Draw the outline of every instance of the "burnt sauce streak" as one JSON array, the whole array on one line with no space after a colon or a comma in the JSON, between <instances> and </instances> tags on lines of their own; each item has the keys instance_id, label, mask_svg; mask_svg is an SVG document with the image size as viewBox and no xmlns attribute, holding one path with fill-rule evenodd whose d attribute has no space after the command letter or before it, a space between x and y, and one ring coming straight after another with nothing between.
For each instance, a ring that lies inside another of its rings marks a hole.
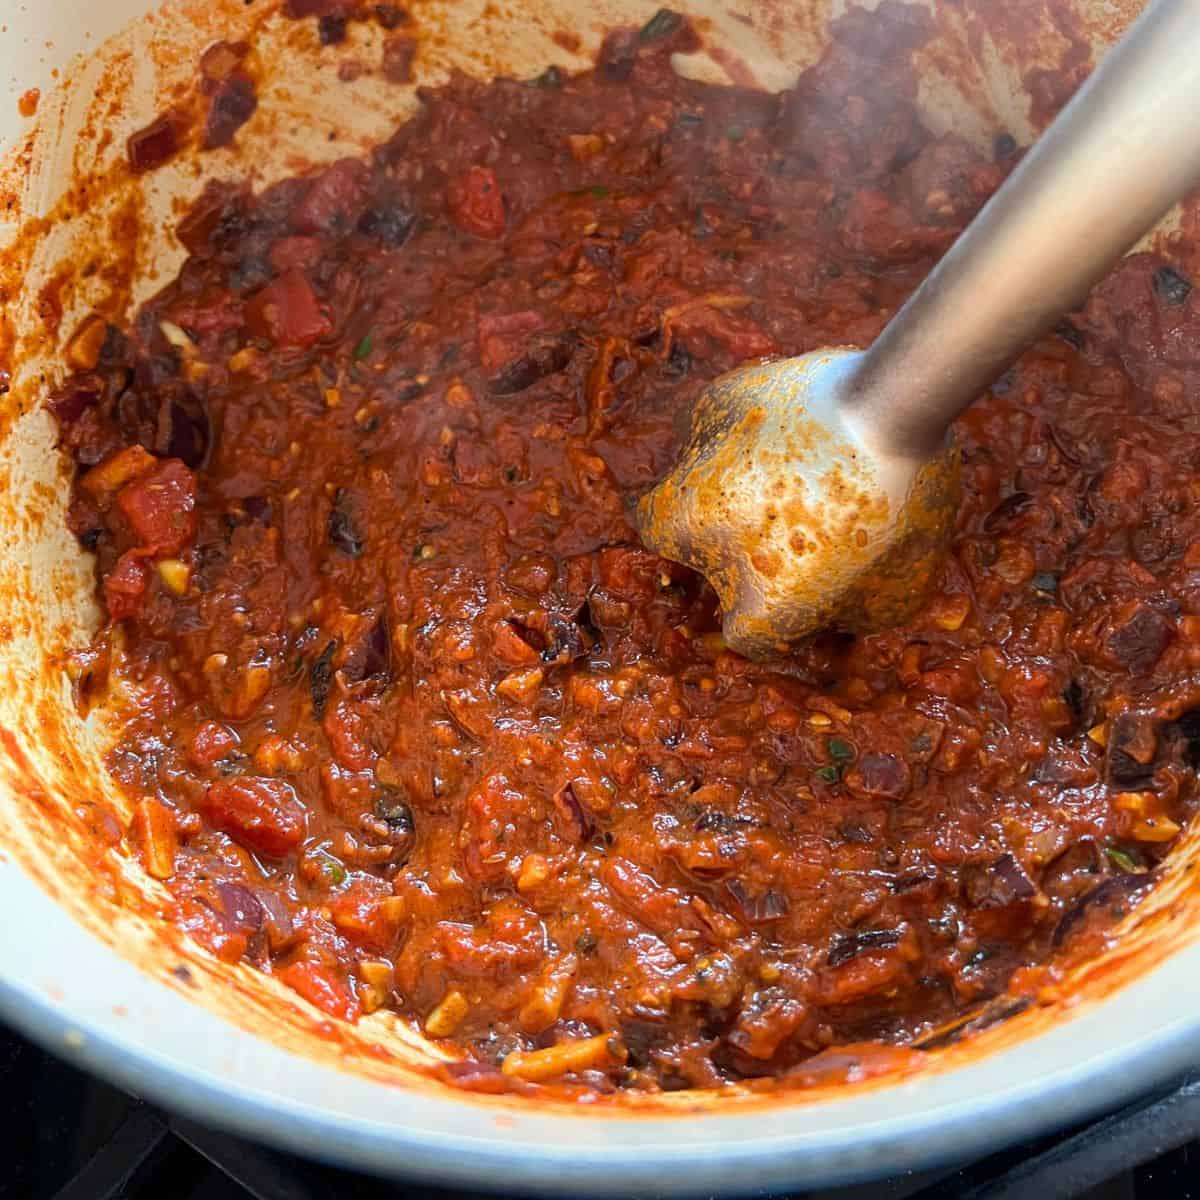
<instances>
[{"instance_id":1,"label":"burnt sauce streak","mask_svg":"<svg viewBox=\"0 0 1200 1200\"><path fill-rule=\"evenodd\" d=\"M670 57L699 43L675 12L608 36L594 71L482 82L455 75L376 151L255 192L236 180L208 187L180 228L189 255L178 276L139 313L79 336L50 402L77 470L68 521L96 562L98 592L125 646L117 666L140 699L110 765L135 802L131 842L174 897L177 925L227 962L250 961L336 1019L392 1008L459 1055L444 1077L476 1091L562 1087L575 1094L800 1083L864 1045L932 1045L1020 1011L1063 951L1131 910L1194 811L1200 723L1200 524L1192 470L1199 458L1200 306L1183 261L1136 253L956 423L965 466L962 511L936 594L912 623L871 637L823 634L775 665L751 664L724 648L713 594L701 578L644 550L628 520L629 503L673 461L688 404L711 379L747 360L872 341L1020 157L1002 132L985 150L921 125L909 53L933 34L924 11L888 3L840 18L826 56L779 96L681 78ZM213 57L208 142L224 146L255 109L237 46ZM331 53L347 34L341 6L291 2ZM167 117L142 133L134 165L147 170L178 149ZM388 30L408 21L402 9L374 6Z\"/></svg>"}]
</instances>

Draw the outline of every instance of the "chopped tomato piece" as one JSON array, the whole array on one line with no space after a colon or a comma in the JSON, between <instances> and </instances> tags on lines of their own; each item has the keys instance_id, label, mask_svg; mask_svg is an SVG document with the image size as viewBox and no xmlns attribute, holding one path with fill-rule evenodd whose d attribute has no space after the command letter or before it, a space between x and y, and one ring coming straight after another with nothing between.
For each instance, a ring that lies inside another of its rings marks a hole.
<instances>
[{"instance_id":1,"label":"chopped tomato piece","mask_svg":"<svg viewBox=\"0 0 1200 1200\"><path fill-rule=\"evenodd\" d=\"M139 610L147 584L146 569L141 555L135 551L127 551L104 579L104 596L106 605L113 620L120 620L133 615Z\"/></svg>"},{"instance_id":2,"label":"chopped tomato piece","mask_svg":"<svg viewBox=\"0 0 1200 1200\"><path fill-rule=\"evenodd\" d=\"M283 237L272 247L268 257L273 268L283 274L291 270L304 270L315 266L320 259L322 251L322 243L319 238L305 235Z\"/></svg>"},{"instance_id":3,"label":"chopped tomato piece","mask_svg":"<svg viewBox=\"0 0 1200 1200\"><path fill-rule=\"evenodd\" d=\"M357 1020L360 1010L359 1003L348 982L339 972L320 963L309 961L297 961L284 968L280 973L280 978L307 1001L331 1016L349 1021Z\"/></svg>"},{"instance_id":4,"label":"chopped tomato piece","mask_svg":"<svg viewBox=\"0 0 1200 1200\"><path fill-rule=\"evenodd\" d=\"M237 736L226 726L216 721L206 721L198 727L192 736L189 748L189 758L196 765L202 768L209 767L232 752L240 744Z\"/></svg>"},{"instance_id":5,"label":"chopped tomato piece","mask_svg":"<svg viewBox=\"0 0 1200 1200\"><path fill-rule=\"evenodd\" d=\"M197 257L208 258L243 227L250 193L246 185L210 181L178 225L176 235L187 251Z\"/></svg>"},{"instance_id":6,"label":"chopped tomato piece","mask_svg":"<svg viewBox=\"0 0 1200 1200\"><path fill-rule=\"evenodd\" d=\"M494 878L504 873L506 860L506 836L521 813L528 809L528 802L522 794L511 787L503 774L493 773L481 781L472 791L467 801L464 831L468 836L464 857L468 869L477 878Z\"/></svg>"},{"instance_id":7,"label":"chopped tomato piece","mask_svg":"<svg viewBox=\"0 0 1200 1200\"><path fill-rule=\"evenodd\" d=\"M290 219L291 226L302 233L337 233L349 231L357 221L365 204L364 176L366 172L362 164L355 159L343 159L334 163L316 178L304 198L292 213Z\"/></svg>"},{"instance_id":8,"label":"chopped tomato piece","mask_svg":"<svg viewBox=\"0 0 1200 1200\"><path fill-rule=\"evenodd\" d=\"M370 767L377 755L369 743L369 730L361 714L348 701L342 701L327 713L322 725L338 764L350 771L360 771Z\"/></svg>"},{"instance_id":9,"label":"chopped tomato piece","mask_svg":"<svg viewBox=\"0 0 1200 1200\"><path fill-rule=\"evenodd\" d=\"M381 895L373 894L362 885L357 884L332 900L329 905L333 922L341 933L362 946L377 951L386 951L395 942L404 914L404 900L387 892Z\"/></svg>"},{"instance_id":10,"label":"chopped tomato piece","mask_svg":"<svg viewBox=\"0 0 1200 1200\"><path fill-rule=\"evenodd\" d=\"M195 336L218 335L232 329L240 328L245 322L244 304L240 298L222 289L208 289L200 295L176 306L171 311L171 316L178 325Z\"/></svg>"},{"instance_id":11,"label":"chopped tomato piece","mask_svg":"<svg viewBox=\"0 0 1200 1200\"><path fill-rule=\"evenodd\" d=\"M300 846L306 832L307 813L290 784L280 780L254 777L221 779L210 785L201 802L202 812L212 824L252 851L270 857L281 857Z\"/></svg>"},{"instance_id":12,"label":"chopped tomato piece","mask_svg":"<svg viewBox=\"0 0 1200 1200\"><path fill-rule=\"evenodd\" d=\"M246 327L255 335L265 337L281 346L308 346L329 336L332 331L331 322L323 311L309 281L300 271L293 269L287 271L255 294L246 306Z\"/></svg>"},{"instance_id":13,"label":"chopped tomato piece","mask_svg":"<svg viewBox=\"0 0 1200 1200\"><path fill-rule=\"evenodd\" d=\"M372 787L373 780L370 772L351 770L342 767L335 761L328 761L322 765L320 774L323 797L327 806L342 818L356 819L370 808L373 794Z\"/></svg>"},{"instance_id":14,"label":"chopped tomato piece","mask_svg":"<svg viewBox=\"0 0 1200 1200\"><path fill-rule=\"evenodd\" d=\"M196 485L194 473L178 459L170 459L162 463L149 473L122 488L116 498L117 505L129 523L139 546L155 554L176 554L194 538L196 530Z\"/></svg>"},{"instance_id":15,"label":"chopped tomato piece","mask_svg":"<svg viewBox=\"0 0 1200 1200\"><path fill-rule=\"evenodd\" d=\"M494 371L517 357L522 351L530 335L544 328L544 321L537 312L526 310L521 312L498 314L486 314L479 318L477 329L477 346L481 364L487 371Z\"/></svg>"},{"instance_id":16,"label":"chopped tomato piece","mask_svg":"<svg viewBox=\"0 0 1200 1200\"><path fill-rule=\"evenodd\" d=\"M490 168L475 165L466 174L451 181L446 188L446 198L451 217L460 228L478 237L492 239L500 237L505 231L507 221L504 198L494 172Z\"/></svg>"}]
</instances>

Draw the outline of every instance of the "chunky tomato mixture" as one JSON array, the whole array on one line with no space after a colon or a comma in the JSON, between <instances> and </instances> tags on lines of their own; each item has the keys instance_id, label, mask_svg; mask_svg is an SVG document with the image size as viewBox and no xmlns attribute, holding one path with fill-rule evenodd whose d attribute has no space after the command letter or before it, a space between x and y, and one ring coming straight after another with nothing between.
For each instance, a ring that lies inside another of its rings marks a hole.
<instances>
[{"instance_id":1,"label":"chunky tomato mixture","mask_svg":"<svg viewBox=\"0 0 1200 1200\"><path fill-rule=\"evenodd\" d=\"M990 154L921 126L907 53L928 36L925 16L889 7L843 18L827 56L781 96L699 84L674 73L669 55L694 39L674 13L608 39L594 72L484 83L455 77L378 151L254 193L237 183L209 187L178 230L190 255L177 278L124 328L90 321L69 351L76 370L51 400L78 473L69 522L95 558L108 627L73 663L82 696L111 659L138 701L110 766L137 799L131 839L174 896L177 923L224 960L247 959L337 1018L393 1007L463 1059L447 1072L466 1086L678 1089L794 1075L823 1048L865 1040L926 1044L973 1017L1083 928L1111 920L1146 883L1192 811L1200 720L1200 517L1195 510L1200 307L1186 277L1158 255L1137 254L958 422L966 480L958 529L935 597L910 626L858 640L830 632L776 665L755 665L724 649L712 594L701 579L638 545L628 505L673 459L688 403L710 379L746 360L871 340L1002 179L1017 150L1003 134Z\"/></svg>"}]
</instances>

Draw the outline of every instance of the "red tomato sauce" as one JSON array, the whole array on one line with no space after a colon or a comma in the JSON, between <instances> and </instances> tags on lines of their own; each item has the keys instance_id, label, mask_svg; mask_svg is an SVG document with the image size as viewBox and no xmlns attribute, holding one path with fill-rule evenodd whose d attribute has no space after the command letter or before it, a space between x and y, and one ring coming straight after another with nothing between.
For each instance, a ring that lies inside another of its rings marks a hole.
<instances>
[{"instance_id":1,"label":"red tomato sauce","mask_svg":"<svg viewBox=\"0 0 1200 1200\"><path fill-rule=\"evenodd\" d=\"M527 81L452 79L374 153L254 192L238 182L209 186L178 230L189 255L177 278L123 327L91 328L52 404L78 471L69 521L87 549L139 703L110 764L141 805L131 837L175 897L177 923L226 961L246 959L347 1021L389 1005L462 1055L461 1082L484 1090L563 1079L595 1090L717 1087L750 1077L787 1078L822 1049L867 1040L906 1044L1002 993L1017 968L1045 961L1086 922L1108 920L1147 884L1193 809L1200 733L1200 532L1193 468L1200 457L1200 306L1185 275L1154 254L1132 256L1058 332L1030 351L957 424L966 480L958 527L934 598L910 625L865 638L826 633L776 665L750 664L723 647L713 595L701 579L639 546L628 506L672 462L689 402L715 376L749 359L871 341L1003 178L1016 149L1005 134L990 153L921 125L907 53L929 35L925 16L889 6L844 17L823 60L779 96L682 79L669 62L694 36L673 13L609 38L593 72Z\"/></svg>"}]
</instances>

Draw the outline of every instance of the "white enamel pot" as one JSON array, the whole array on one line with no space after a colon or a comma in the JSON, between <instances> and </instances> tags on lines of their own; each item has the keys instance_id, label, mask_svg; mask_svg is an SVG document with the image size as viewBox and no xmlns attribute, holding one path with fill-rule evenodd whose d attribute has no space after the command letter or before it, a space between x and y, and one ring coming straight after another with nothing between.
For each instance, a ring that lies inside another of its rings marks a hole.
<instances>
[{"instance_id":1,"label":"white enamel pot","mask_svg":"<svg viewBox=\"0 0 1200 1200\"><path fill-rule=\"evenodd\" d=\"M1200 836L1189 834L1154 894L1125 921L1111 947L1014 1019L924 1058L921 1068L777 1096L675 1094L653 1104L545 1105L451 1091L427 1072L433 1049L385 1013L341 1030L264 975L221 964L183 940L157 915L167 898L105 834L129 817L100 760L110 734L103 709L79 715L62 659L96 627L90 566L62 524L69 479L43 405L59 349L87 311L116 312L166 282L182 255L171 233L182 205L210 175L249 174L260 183L380 141L415 101L374 74L341 84L333 58L319 57L312 22L284 21L275 0L171 0L163 9L142 0L8 2L0 30L0 190L6 247L0 255L0 351L13 379L0 404L0 1004L6 1020L69 1060L199 1121L352 1167L483 1188L612 1193L738 1192L831 1185L967 1158L1109 1108L1200 1061L1200 893L1191 882ZM1024 80L1085 38L1100 54L1132 16L1135 4L1027 0L935 2L940 37L922 56L922 105L931 124L981 138L1003 125L1022 141L1032 139ZM436 82L452 64L478 74L535 75L548 64L581 65L610 25L643 23L656 0L539 0L518 4L431 0L413 6L421 38L417 78ZM183 156L165 168L136 178L124 167L124 138L192 89L198 55L213 39L250 39L263 69L259 111L238 136L239 151ZM711 47L679 66L720 80L732 69L777 90L819 54L834 6L827 0L687 0ZM377 28L352 25L350 50L369 60L379 52ZM578 37L578 54L562 49L561 30Z\"/></svg>"}]
</instances>

